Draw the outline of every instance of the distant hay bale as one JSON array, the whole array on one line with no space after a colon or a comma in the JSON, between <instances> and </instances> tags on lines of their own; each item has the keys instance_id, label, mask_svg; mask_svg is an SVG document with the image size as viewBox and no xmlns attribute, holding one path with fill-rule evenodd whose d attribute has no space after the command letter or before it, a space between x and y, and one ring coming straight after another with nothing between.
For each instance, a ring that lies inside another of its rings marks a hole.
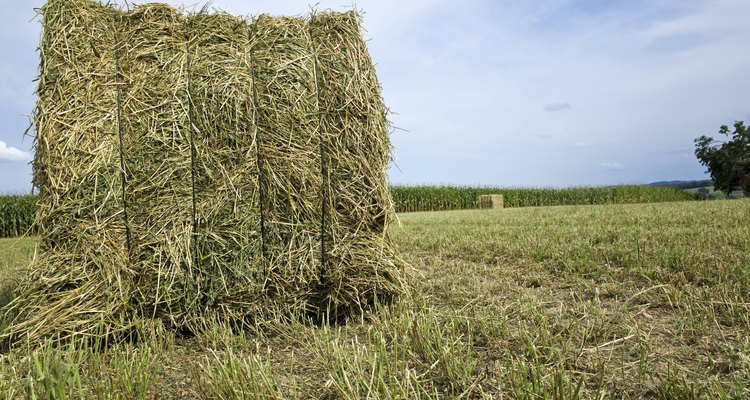
<instances>
[{"instance_id":1,"label":"distant hay bale","mask_svg":"<svg viewBox=\"0 0 750 400\"><path fill-rule=\"evenodd\" d=\"M164 4L142 4L127 12L87 0L49 0L43 8L42 60L35 120L37 130L34 184L40 189L37 220L40 236L40 251L18 296L5 311L15 322L2 336L16 341L126 333L138 318L157 318L176 329L193 330L207 318L220 318L241 323L273 315L305 314L314 318L338 318L405 293L404 264L394 250L387 228L395 218L386 176L390 151L389 128L376 74L363 39L358 13L317 12L306 18L261 16L248 21L222 13L186 15Z\"/></svg>"},{"instance_id":2,"label":"distant hay bale","mask_svg":"<svg viewBox=\"0 0 750 400\"><path fill-rule=\"evenodd\" d=\"M500 209L504 208L504 196L501 194L494 194L490 195L479 195L479 209Z\"/></svg>"}]
</instances>

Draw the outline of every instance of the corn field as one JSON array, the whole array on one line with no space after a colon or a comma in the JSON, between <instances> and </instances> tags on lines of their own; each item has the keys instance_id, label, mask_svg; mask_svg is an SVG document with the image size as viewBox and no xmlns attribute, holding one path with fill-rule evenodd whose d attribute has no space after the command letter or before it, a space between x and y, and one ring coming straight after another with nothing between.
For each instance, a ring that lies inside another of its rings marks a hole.
<instances>
[{"instance_id":1,"label":"corn field","mask_svg":"<svg viewBox=\"0 0 750 400\"><path fill-rule=\"evenodd\" d=\"M697 200L701 198L698 194L667 187L656 187L631 185L612 187L577 187L560 189L548 188L515 188L440 186L392 186L391 191L397 212L456 210L479 208L478 200L480 195L493 194L504 194L504 207L517 207L596 204L619 204L676 201ZM20 195L0 196L0 238L20 236L32 232L35 212L36 196Z\"/></svg>"},{"instance_id":2,"label":"corn field","mask_svg":"<svg viewBox=\"0 0 750 400\"><path fill-rule=\"evenodd\" d=\"M391 191L397 212L454 210L479 208L478 200L480 195L503 194L505 207L551 206L560 205L615 204L696 200L699 198L694 194L669 187L658 187L633 185L610 187L576 187L559 189L553 188L507 188L485 187L435 186L392 186Z\"/></svg>"},{"instance_id":3,"label":"corn field","mask_svg":"<svg viewBox=\"0 0 750 400\"><path fill-rule=\"evenodd\" d=\"M15 237L30 233L32 229L35 216L35 212L36 196L20 195L9 195L5 196L0 196L0 238Z\"/></svg>"}]
</instances>

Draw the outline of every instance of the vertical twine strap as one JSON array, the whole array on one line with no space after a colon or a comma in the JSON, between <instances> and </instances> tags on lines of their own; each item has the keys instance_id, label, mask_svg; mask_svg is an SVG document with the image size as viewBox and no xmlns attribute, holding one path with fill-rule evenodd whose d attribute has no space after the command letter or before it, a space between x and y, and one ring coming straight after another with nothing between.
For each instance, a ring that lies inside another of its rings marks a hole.
<instances>
[{"instance_id":1,"label":"vertical twine strap","mask_svg":"<svg viewBox=\"0 0 750 400\"><path fill-rule=\"evenodd\" d=\"M328 213L328 187L330 184L330 178L328 172L326 158L326 151L323 132L323 112L321 109L321 96L319 80L320 75L319 71L318 58L311 30L309 30L309 37L313 53L314 69L314 76L318 116L318 130L320 143L319 148L321 167L322 182L321 193L322 204L321 209L321 233L320 237L321 247L321 278L325 272L327 262L326 235L328 222L326 217Z\"/></svg>"},{"instance_id":2,"label":"vertical twine strap","mask_svg":"<svg viewBox=\"0 0 750 400\"><path fill-rule=\"evenodd\" d=\"M120 41L118 35L116 39L115 55L114 53L116 72L115 77L117 93L117 119L119 142L119 152L121 176L122 203L123 205L123 216L125 227L127 252L129 260L131 254L132 246L131 234L129 222L126 193L127 173L126 175L124 156L123 133L121 114L121 90L119 56Z\"/></svg>"},{"instance_id":3,"label":"vertical twine strap","mask_svg":"<svg viewBox=\"0 0 750 400\"><path fill-rule=\"evenodd\" d=\"M193 247L193 266L197 268L198 258L198 248L197 244L198 238L198 232L196 212L196 185L195 172L196 148L195 143L193 110L191 73L190 32L190 28L188 25L186 47L186 59L187 87L188 103L189 125L189 131L191 151L191 167L192 211L192 225Z\"/></svg>"},{"instance_id":4,"label":"vertical twine strap","mask_svg":"<svg viewBox=\"0 0 750 400\"><path fill-rule=\"evenodd\" d=\"M252 33L250 33L249 38L250 47L249 52L252 85L253 121L256 133L255 138L256 162L258 170L259 209L260 215L261 245L261 255L264 260L267 260L266 247L265 209L264 205L266 196L264 186L261 153L261 143L260 130L258 129L259 115L259 108L256 81L257 83L256 73ZM264 263L264 278L267 278L268 271L266 263ZM264 279L264 287L267 280L268 279Z\"/></svg>"}]
</instances>

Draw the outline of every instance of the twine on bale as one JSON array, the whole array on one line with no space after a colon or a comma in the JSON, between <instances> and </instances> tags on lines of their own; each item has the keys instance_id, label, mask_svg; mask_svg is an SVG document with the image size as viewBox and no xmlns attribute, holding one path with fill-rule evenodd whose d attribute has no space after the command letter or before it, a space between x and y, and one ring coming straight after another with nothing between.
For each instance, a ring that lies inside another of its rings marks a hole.
<instances>
[{"instance_id":1,"label":"twine on bale","mask_svg":"<svg viewBox=\"0 0 750 400\"><path fill-rule=\"evenodd\" d=\"M307 25L315 44L319 68L320 108L323 118L323 140L328 153L328 184L327 191L332 194L327 200L330 213L330 246L328 253L329 270L325 274L327 280L336 286L325 292L326 301L334 314L341 315L358 312L374 300L386 300L401 293L404 287L402 262L393 248L387 227L395 217L387 183L387 168L391 149L388 137L389 126L386 116L387 110L380 95L381 89L360 28L360 16L354 11L342 13L326 12L313 14Z\"/></svg>"},{"instance_id":2,"label":"twine on bale","mask_svg":"<svg viewBox=\"0 0 750 400\"><path fill-rule=\"evenodd\" d=\"M326 219L328 212L328 193L327 189L330 184L330 178L326 167L325 152L325 147L323 133L323 114L320 109L321 100L318 61L315 46L312 46L314 69L314 78L316 94L316 106L318 109L318 124L317 129L320 140L319 149L320 149L321 173L323 180L323 184L321 187L321 196L322 200L321 211L321 234L320 238L321 246L321 269L320 271L321 277L325 277L325 270L327 262L326 241L326 231L327 233ZM312 32L309 32L311 44L313 41Z\"/></svg>"},{"instance_id":3,"label":"twine on bale","mask_svg":"<svg viewBox=\"0 0 750 400\"><path fill-rule=\"evenodd\" d=\"M257 133L258 119L258 105L255 70L255 67L253 63L253 51L251 47L249 52L251 63L252 90L253 98L254 111L253 115L254 119L254 125L256 129L256 137L255 141L256 159L258 170L259 205L260 217L261 241L261 253L264 260L266 259L266 239L264 203L265 199L263 187L262 161L260 150L261 142L261 136ZM264 276L267 276L267 270L264 265ZM250 40L252 44L252 38Z\"/></svg>"},{"instance_id":4,"label":"twine on bale","mask_svg":"<svg viewBox=\"0 0 750 400\"><path fill-rule=\"evenodd\" d=\"M258 135L262 138L260 142L261 164L267 251L267 292L281 308L297 309L300 314L315 315L322 311L319 299L320 265L320 189L323 180L320 174L319 139L315 134L317 125L317 112L310 41L306 31L306 23L303 19L288 17L271 17L263 15L254 20L251 25L253 41L253 58L256 72L254 84L258 101Z\"/></svg>"},{"instance_id":5,"label":"twine on bale","mask_svg":"<svg viewBox=\"0 0 750 400\"><path fill-rule=\"evenodd\" d=\"M193 263L198 267L198 231L196 213L196 208L195 155L196 151L195 144L194 126L193 117L193 105L191 93L191 71L190 42L191 34L190 26L188 23L186 31L187 31L185 48L186 54L187 87L188 105L189 127L191 170L191 192L192 214L193 240L192 244L193 250Z\"/></svg>"},{"instance_id":6,"label":"twine on bale","mask_svg":"<svg viewBox=\"0 0 750 400\"><path fill-rule=\"evenodd\" d=\"M131 253L131 234L128 219L127 204L125 192L127 178L123 150L123 138L121 116L121 96L120 80L119 51L120 42L118 34L115 37L115 50L114 54L115 60L115 77L117 92L117 125L119 144L119 154L121 174L122 205L123 213L123 220L125 228L126 242L128 258Z\"/></svg>"}]
</instances>

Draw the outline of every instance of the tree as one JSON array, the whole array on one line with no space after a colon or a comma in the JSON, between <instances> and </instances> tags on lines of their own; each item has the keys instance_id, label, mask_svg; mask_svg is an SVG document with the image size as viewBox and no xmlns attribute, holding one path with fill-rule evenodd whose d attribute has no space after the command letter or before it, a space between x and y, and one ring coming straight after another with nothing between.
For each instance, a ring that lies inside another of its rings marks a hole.
<instances>
[{"instance_id":1,"label":"tree","mask_svg":"<svg viewBox=\"0 0 750 400\"><path fill-rule=\"evenodd\" d=\"M713 181L715 190L729 194L739 186L746 192L750 192L750 127L746 127L742 120L734 123L734 131L730 133L728 125L722 125L719 130L720 134L731 138L729 141L721 142L704 135L695 140L696 147L695 154L701 164L705 166Z\"/></svg>"}]
</instances>

